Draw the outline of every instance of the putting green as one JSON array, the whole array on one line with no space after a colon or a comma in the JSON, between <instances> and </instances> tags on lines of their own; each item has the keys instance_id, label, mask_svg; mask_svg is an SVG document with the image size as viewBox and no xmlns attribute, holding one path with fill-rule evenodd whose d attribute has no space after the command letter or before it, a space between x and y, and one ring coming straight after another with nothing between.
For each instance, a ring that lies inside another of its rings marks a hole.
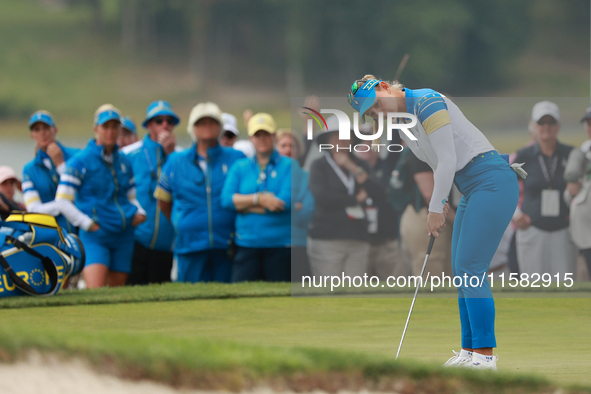
<instances>
[{"instance_id":1,"label":"putting green","mask_svg":"<svg viewBox=\"0 0 591 394\"><path fill-rule=\"evenodd\" d=\"M410 304L410 298L305 298L270 297L266 298L248 298L47 307L0 310L3 343L18 346L20 335L25 346L31 335L43 336L48 344L56 338L72 339L77 349L102 349L116 352L122 348L135 346L139 358L145 343L158 342L176 344L168 352L176 352L181 359L191 358L192 341L205 339L215 344L217 340L253 345L270 345L278 347L305 347L350 350L370 355L394 357ZM537 374L557 383L591 385L591 298L502 298L496 300L497 316L496 321L500 370ZM452 355L451 350L459 347L459 322L456 300L449 298L418 298L400 358L442 363ZM155 352L153 348L145 348L145 352Z\"/></svg>"}]
</instances>

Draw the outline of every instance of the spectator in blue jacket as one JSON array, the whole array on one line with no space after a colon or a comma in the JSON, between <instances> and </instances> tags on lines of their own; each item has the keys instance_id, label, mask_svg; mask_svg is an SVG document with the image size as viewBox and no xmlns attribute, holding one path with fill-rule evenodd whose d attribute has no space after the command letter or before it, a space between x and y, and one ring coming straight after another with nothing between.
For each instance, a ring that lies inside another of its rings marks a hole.
<instances>
[{"instance_id":1,"label":"spectator in blue jacket","mask_svg":"<svg viewBox=\"0 0 591 394\"><path fill-rule=\"evenodd\" d=\"M36 154L34 159L25 165L23 172L23 181L22 185L24 201L28 212L49 214L56 217L57 223L69 232L77 231L60 213L55 204L55 198L60 176L66 168L65 162L81 150L64 146L56 140L58 129L52 116L49 112L41 110L34 113L29 120L30 137L35 141Z\"/></svg>"},{"instance_id":2,"label":"spectator in blue jacket","mask_svg":"<svg viewBox=\"0 0 591 394\"><path fill-rule=\"evenodd\" d=\"M138 141L138 137L135 123L133 121L130 117L122 117L122 128L119 136L117 142L117 144L120 150L127 146L131 145Z\"/></svg>"},{"instance_id":3,"label":"spectator in blue jacket","mask_svg":"<svg viewBox=\"0 0 591 394\"><path fill-rule=\"evenodd\" d=\"M173 130L180 120L167 101L155 101L148 106L146 113L146 118L142 124L149 132L144 139L126 147L123 151L131 162L137 190L137 199L147 213L147 220L135 228L134 235L135 242L131 273L128 279L128 284L135 284L161 283L170 281L173 258L172 247L174 240L174 230L169 220L164 216L157 203L154 193L163 167L175 149L176 139Z\"/></svg>"},{"instance_id":4,"label":"spectator in blue jacket","mask_svg":"<svg viewBox=\"0 0 591 394\"><path fill-rule=\"evenodd\" d=\"M308 186L309 182L309 173L303 170L299 165L298 161L303 151L303 143L300 136L289 129L279 129L276 134L276 148L280 155L293 158L292 167L292 181L293 193L291 216L291 278L292 282L301 282L302 276L311 276L311 271L307 251L307 242L308 230L312 217L315 205L313 196Z\"/></svg>"},{"instance_id":5,"label":"spectator in blue jacket","mask_svg":"<svg viewBox=\"0 0 591 394\"><path fill-rule=\"evenodd\" d=\"M176 233L174 252L177 261L178 275L177 280L183 282L204 282L208 281L229 282L231 278L232 263L228 256L228 245L234 231L235 212L223 208L221 202L221 191L228 172L236 160L245 157L242 153L231 148L223 147L218 142L222 124L222 112L216 104L208 102L196 105L191 111L188 124L188 133L196 141L191 148L173 154L168 160L163 168L158 185L154 194L163 213L171 221Z\"/></svg>"},{"instance_id":6,"label":"spectator in blue jacket","mask_svg":"<svg viewBox=\"0 0 591 394\"><path fill-rule=\"evenodd\" d=\"M224 207L238 211L236 222L236 243L238 247L235 257L232 282L263 280L270 281L290 281L291 257L291 231L290 214L292 201L291 194L291 171L293 160L278 153L274 148L276 124L270 114L260 113L253 116L248 123L248 134L256 150L255 157L242 159L231 168L222 193L222 202Z\"/></svg>"},{"instance_id":7,"label":"spectator in blue jacket","mask_svg":"<svg viewBox=\"0 0 591 394\"><path fill-rule=\"evenodd\" d=\"M133 228L145 220L147 216L135 198L135 188L132 167L128 159L118 152L116 141L121 128L121 117L119 111L108 103L96 109L94 124L95 139L90 140L86 148L67 161L65 172L61 176L56 195L56 201L61 212L69 222L80 228L80 238L84 245L86 253L86 265L83 272L83 276L88 288L124 285L131 268L131 262L133 250Z\"/></svg>"}]
</instances>

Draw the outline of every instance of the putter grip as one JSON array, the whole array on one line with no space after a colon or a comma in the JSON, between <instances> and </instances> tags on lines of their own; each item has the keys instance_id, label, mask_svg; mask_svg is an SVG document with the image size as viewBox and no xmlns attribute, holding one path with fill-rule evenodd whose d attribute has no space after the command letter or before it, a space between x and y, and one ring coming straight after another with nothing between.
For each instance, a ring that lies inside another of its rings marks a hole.
<instances>
[{"instance_id":1,"label":"putter grip","mask_svg":"<svg viewBox=\"0 0 591 394\"><path fill-rule=\"evenodd\" d=\"M435 238L433 235L431 235L428 247L427 252L426 254L430 255L432 249L434 244Z\"/></svg>"}]
</instances>

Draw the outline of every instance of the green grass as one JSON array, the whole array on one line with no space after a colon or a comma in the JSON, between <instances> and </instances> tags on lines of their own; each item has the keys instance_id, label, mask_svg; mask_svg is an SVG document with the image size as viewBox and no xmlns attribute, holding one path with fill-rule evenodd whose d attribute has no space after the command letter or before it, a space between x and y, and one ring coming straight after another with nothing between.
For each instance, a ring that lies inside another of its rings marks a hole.
<instances>
[{"instance_id":1,"label":"green grass","mask_svg":"<svg viewBox=\"0 0 591 394\"><path fill-rule=\"evenodd\" d=\"M223 284L214 283L200 284L167 283L161 285L139 286L129 286L114 288L103 288L83 291L73 290L65 290L56 297L16 297L0 298L0 309L31 307L104 304L186 300L205 299L217 299L247 297L266 297L289 296L291 292L290 283L259 283Z\"/></svg>"},{"instance_id":2,"label":"green grass","mask_svg":"<svg viewBox=\"0 0 591 394\"><path fill-rule=\"evenodd\" d=\"M301 287L299 284L254 282L234 284L206 283L197 284L169 283L158 285L110 288L103 288L83 291L73 290L65 290L56 297L10 297L0 298L0 309L11 309L37 307L90 305L130 303L211 299L220 299L254 297L295 297L318 296L345 297L353 296L370 297L411 297L414 293L413 284L407 287L347 288L336 288L332 292L330 287L320 288ZM536 289L532 288L511 287L507 284L502 288L498 279L493 288L496 297L529 297L534 298L563 297L589 297L591 293L591 282L576 282L570 287L563 286L559 287L554 286ZM429 282L425 284L421 291L421 297L437 297L456 298L456 288L444 287L435 287L431 290Z\"/></svg>"},{"instance_id":3,"label":"green grass","mask_svg":"<svg viewBox=\"0 0 591 394\"><path fill-rule=\"evenodd\" d=\"M175 384L199 385L198 381L217 382L221 373L231 385L243 387L255 381L302 374L309 377L305 384L325 385L340 373L366 381L371 376L406 376L424 382L443 379L447 384L469 385L471 377L446 375L435 366L444 362L459 345L459 323L456 300L447 298L418 298L401 355L402 363L393 362L410 303L410 298L308 298L268 297L289 294L289 284L243 284L232 293L222 285L184 286L152 286L141 288L127 288L119 293L118 304L4 309L0 311L0 355L9 358L31 348L68 355L80 355L106 368L110 365L129 377L149 377ZM504 373L486 378L509 387L520 382L526 385L515 392L525 392L547 386L542 376L553 385L578 384L591 386L590 367L591 344L589 337L591 298L498 298L496 328L501 370L528 374L516 376ZM161 302L128 302L155 299L161 290L184 294L181 298L200 298L211 292L216 299ZM105 296L102 291L91 291L96 297ZM52 299L75 297L73 294L58 296ZM193 293L185 287L200 288ZM85 297L81 291L78 300L83 301Z\"/></svg>"}]
</instances>

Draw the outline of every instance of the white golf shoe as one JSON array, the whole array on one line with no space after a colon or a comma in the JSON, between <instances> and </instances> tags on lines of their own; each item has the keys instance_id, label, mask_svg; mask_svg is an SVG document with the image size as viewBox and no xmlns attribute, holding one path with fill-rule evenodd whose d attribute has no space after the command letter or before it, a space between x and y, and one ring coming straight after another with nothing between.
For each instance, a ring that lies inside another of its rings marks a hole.
<instances>
[{"instance_id":1,"label":"white golf shoe","mask_svg":"<svg viewBox=\"0 0 591 394\"><path fill-rule=\"evenodd\" d=\"M460 367L470 363L472 360L472 352L469 352L462 349L460 352L452 351L455 355L448 360L444 365L443 363L443 367Z\"/></svg>"},{"instance_id":2,"label":"white golf shoe","mask_svg":"<svg viewBox=\"0 0 591 394\"><path fill-rule=\"evenodd\" d=\"M481 370L490 370L497 371L497 364L498 356L486 356L474 353L472 358L470 362L463 364L462 367L467 368Z\"/></svg>"}]
</instances>

